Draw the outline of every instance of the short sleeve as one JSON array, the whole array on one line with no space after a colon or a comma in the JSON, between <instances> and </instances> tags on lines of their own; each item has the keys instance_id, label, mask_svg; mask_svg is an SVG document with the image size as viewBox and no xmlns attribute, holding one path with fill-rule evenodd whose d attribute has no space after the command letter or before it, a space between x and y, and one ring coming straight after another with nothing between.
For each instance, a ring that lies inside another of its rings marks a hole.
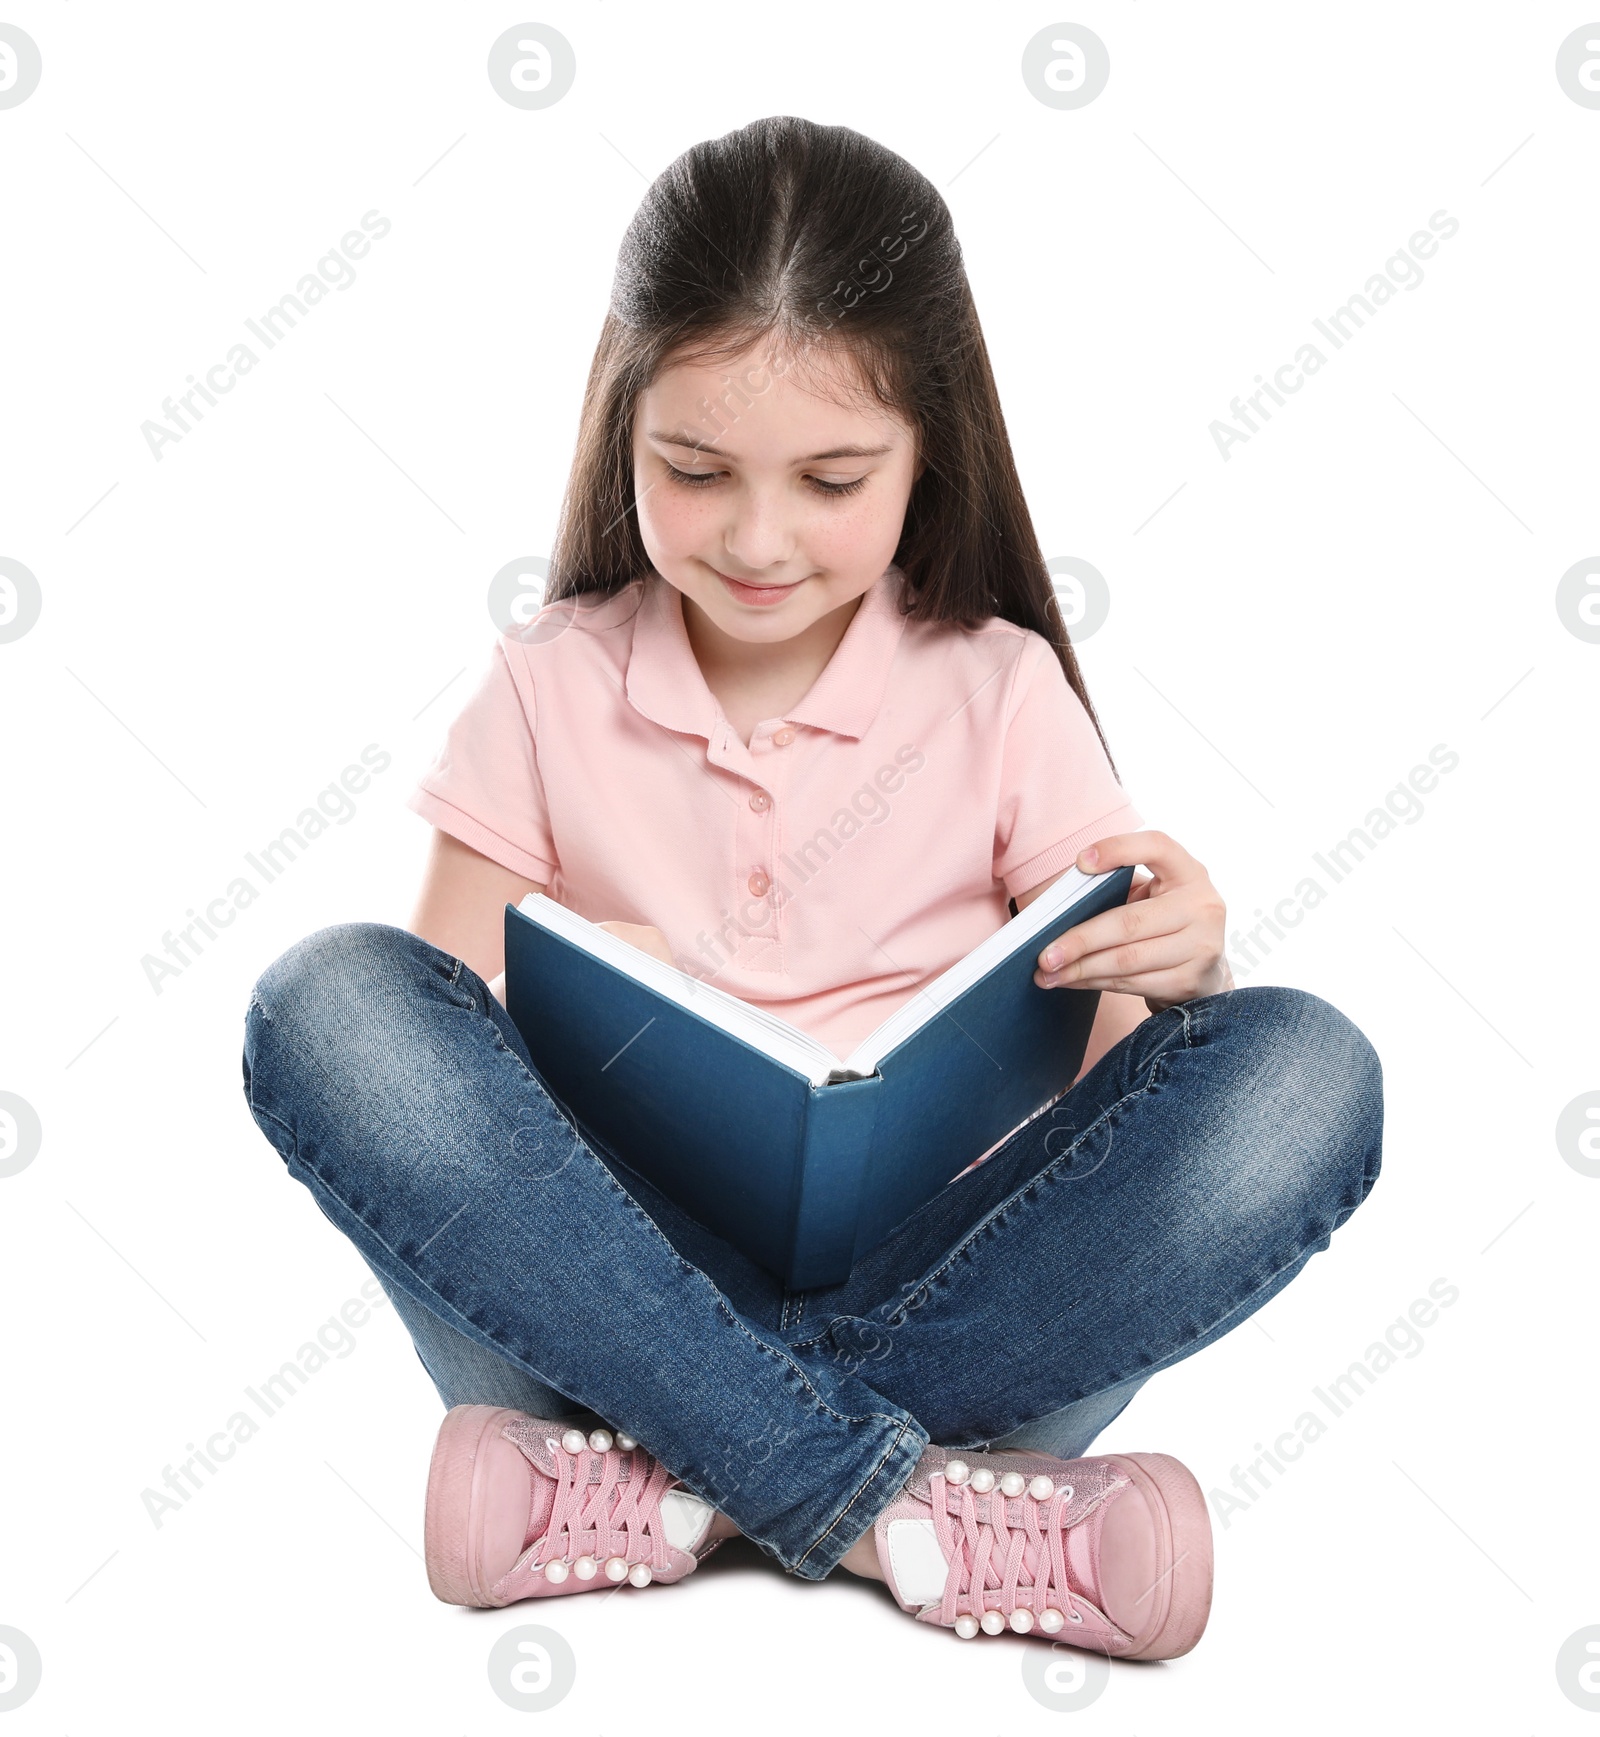
<instances>
[{"instance_id":1,"label":"short sleeve","mask_svg":"<svg viewBox=\"0 0 1600 1737\"><path fill-rule=\"evenodd\" d=\"M1101 838L1142 827L1142 820L1114 775L1090 716L1073 690L1053 648L1040 635L1033 634L1021 655L1004 747L994 845L994 876L1014 899L1073 865L1079 850Z\"/></svg>"},{"instance_id":2,"label":"short sleeve","mask_svg":"<svg viewBox=\"0 0 1600 1737\"><path fill-rule=\"evenodd\" d=\"M450 725L443 745L405 801L409 807L434 825L511 870L548 887L558 865L536 753L536 707L532 681L522 646L501 636L476 687Z\"/></svg>"}]
</instances>

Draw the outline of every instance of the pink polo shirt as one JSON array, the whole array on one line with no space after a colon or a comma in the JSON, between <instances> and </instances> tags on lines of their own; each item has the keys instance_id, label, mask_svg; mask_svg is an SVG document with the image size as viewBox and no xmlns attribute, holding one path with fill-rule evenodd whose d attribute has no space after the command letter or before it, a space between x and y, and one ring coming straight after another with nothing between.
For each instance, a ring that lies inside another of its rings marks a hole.
<instances>
[{"instance_id":1,"label":"pink polo shirt","mask_svg":"<svg viewBox=\"0 0 1600 1737\"><path fill-rule=\"evenodd\" d=\"M829 663L789 713L759 723L747 748L705 683L686 633L680 593L652 570L615 596L555 602L496 641L479 681L407 802L422 817L493 860L543 885L549 896L588 919L656 925L683 969L808 1031L842 1058L925 983L954 964L1009 918L1008 901L1071 865L1083 845L1141 825L1048 641L999 617L972 628L912 621L897 612L904 576L891 565L863 597Z\"/></svg>"}]
</instances>

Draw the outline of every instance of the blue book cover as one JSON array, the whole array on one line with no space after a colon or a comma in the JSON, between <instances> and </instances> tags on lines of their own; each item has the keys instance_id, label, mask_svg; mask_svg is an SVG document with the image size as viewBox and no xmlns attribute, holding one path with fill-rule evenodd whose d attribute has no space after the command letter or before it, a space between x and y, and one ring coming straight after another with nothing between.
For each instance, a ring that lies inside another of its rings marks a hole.
<instances>
[{"instance_id":1,"label":"blue book cover","mask_svg":"<svg viewBox=\"0 0 1600 1737\"><path fill-rule=\"evenodd\" d=\"M1072 1085L1085 1055L1100 992L1036 986L1032 973L1045 941L1126 900L1134 871L1126 866L1090 877L1073 868L950 970L930 980L845 1059L790 1024L631 946L540 893L505 907L506 1005L548 1090L615 1154L706 1226L797 1290L832 1285L928 1198Z\"/></svg>"}]
</instances>

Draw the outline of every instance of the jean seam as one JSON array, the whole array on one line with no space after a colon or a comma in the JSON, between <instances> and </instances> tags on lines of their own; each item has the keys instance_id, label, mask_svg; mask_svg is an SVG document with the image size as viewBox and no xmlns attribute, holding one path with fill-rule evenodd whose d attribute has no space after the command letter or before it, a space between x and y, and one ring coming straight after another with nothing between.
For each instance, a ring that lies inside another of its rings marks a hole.
<instances>
[{"instance_id":1,"label":"jean seam","mask_svg":"<svg viewBox=\"0 0 1600 1737\"><path fill-rule=\"evenodd\" d=\"M1371 1187L1370 1183L1364 1188L1355 1183L1335 1209L1331 1222L1319 1235L1307 1235L1299 1239L1291 1255L1268 1272L1193 1337L1198 1338L1211 1333L1242 1310L1277 1277L1327 1242L1361 1205ZM1068 1397L1052 1410L1059 1410L1138 1378L1145 1380L1195 1353L1184 1349L1186 1341L1180 1341L1174 1348L1138 1367L1121 1373L1085 1392ZM1029 1417L993 1434L1004 1435L1039 1419Z\"/></svg>"},{"instance_id":2,"label":"jean seam","mask_svg":"<svg viewBox=\"0 0 1600 1737\"><path fill-rule=\"evenodd\" d=\"M1310 1250L1314 1253L1318 1239L1310 1238L1299 1243L1291 1257L1272 1269L1214 1320L1195 1334L1197 1338L1208 1333L1242 1309L1262 1290L1283 1272L1297 1263ZM1139 1377L1147 1378L1163 1371L1161 1366L1193 1354L1183 1351L1183 1340L1177 1346L1146 1364L1118 1375L1086 1392L1066 1398L1053 1410L1059 1410ZM1337 1217L1325 1236L1330 1236L1360 1204L1359 1199L1343 1210L1343 1218ZM996 1433L1003 1435L1036 1419L1026 1419Z\"/></svg>"},{"instance_id":3,"label":"jean seam","mask_svg":"<svg viewBox=\"0 0 1600 1737\"><path fill-rule=\"evenodd\" d=\"M1319 1235L1305 1235L1298 1239L1291 1256L1261 1276L1255 1284L1194 1336L1199 1338L1211 1333L1245 1309L1255 1297L1278 1277L1328 1241L1362 1203L1371 1187L1370 1181L1366 1187L1354 1184L1335 1209L1331 1222ZM1180 1341L1174 1348L1083 1393L1070 1396L1054 1409L1059 1410L1136 1378L1147 1379L1194 1353L1184 1348L1186 1341ZM1195 1047L1190 1041L1191 1018L1186 1003L1177 1006L1184 1019L1185 1048ZM1023 1420L996 1434L1005 1435L1038 1419ZM1208 1003L1216 997L1205 997Z\"/></svg>"},{"instance_id":4,"label":"jean seam","mask_svg":"<svg viewBox=\"0 0 1600 1737\"><path fill-rule=\"evenodd\" d=\"M616 1181L615 1173L610 1164L605 1162L608 1157L627 1168L633 1168L609 1144L581 1127L574 1113L540 1080L540 1084L551 1106L567 1125L574 1138L600 1157L604 1166ZM503 1034L491 1019L491 1034L496 1048L509 1056L527 1071L519 1056L506 1041ZM638 1202L622 1188L630 1203L638 1210Z\"/></svg>"},{"instance_id":5,"label":"jean seam","mask_svg":"<svg viewBox=\"0 0 1600 1737\"><path fill-rule=\"evenodd\" d=\"M710 1293L717 1314L770 1362L775 1363L809 1400L811 1411L843 1424L885 1423L895 1426L897 1443L914 1424L907 1412L844 1414L829 1405L785 1346L780 1349L761 1340L734 1313L728 1301L712 1279L683 1256L604 1163L596 1155L602 1186L613 1192L625 1210L631 1211L641 1227L665 1249L690 1284L702 1286ZM431 1299L428 1307L443 1319L461 1322L486 1335L490 1342L520 1367L521 1363L498 1335L453 1304L386 1240L376 1226L319 1171L315 1163L300 1157L295 1133L269 1112L260 1112L288 1135L292 1151L284 1155L294 1169L315 1180L357 1222L400 1270ZM561 1105L504 1040L492 1019L488 1020L497 1043L514 1062L528 1084L533 1084L572 1127ZM289 1036L288 1045L326 1079L319 1057ZM782 1560L784 1552L770 1539L747 1529L744 1534ZM455 990L465 963L449 955L453 968L446 982ZM566 1386L536 1368L529 1370L536 1378L565 1392ZM587 1144L573 1127L574 1136L587 1151ZM265 1008L261 1008L262 1017L270 1024ZM475 1001L469 998L467 1005L475 1009ZM260 1005L252 992L252 1002Z\"/></svg>"},{"instance_id":6,"label":"jean seam","mask_svg":"<svg viewBox=\"0 0 1600 1737\"><path fill-rule=\"evenodd\" d=\"M262 1118L270 1122L287 1136L293 1151L292 1155L298 1158L298 1142L294 1129L269 1110L257 1104L252 1097L249 1102L249 1108L253 1117Z\"/></svg>"},{"instance_id":7,"label":"jean seam","mask_svg":"<svg viewBox=\"0 0 1600 1737\"><path fill-rule=\"evenodd\" d=\"M705 1273L683 1257L651 1218L596 1155L592 1154L600 1164L605 1184L615 1190L648 1230L672 1255L684 1271L707 1286L715 1297L717 1309L734 1328L762 1352L790 1369L810 1395L817 1409L842 1422L873 1420L891 1422L901 1421L891 1415L878 1413L844 1414L834 1411L812 1385L803 1369L793 1358L756 1338L731 1310L723 1293ZM561 1106L540 1080L528 1071L521 1058L505 1044L496 1028L493 1035L530 1084L534 1085L560 1111ZM588 1151L588 1144L574 1126L573 1133ZM562 1112L570 1127L572 1121Z\"/></svg>"},{"instance_id":8,"label":"jean seam","mask_svg":"<svg viewBox=\"0 0 1600 1737\"><path fill-rule=\"evenodd\" d=\"M790 1371L810 1397L815 1409L842 1423L873 1421L901 1423L902 1417L886 1413L842 1414L831 1408L813 1386L802 1366L791 1356L755 1337L732 1311L725 1296L705 1272L687 1261L598 1156L591 1153L602 1172L603 1185L617 1192L625 1206L637 1216L645 1230L665 1247L682 1271L711 1290L718 1311L730 1325L762 1353ZM520 1057L504 1044L496 1027L493 1035L529 1084L534 1085L572 1127L571 1121L541 1081L528 1070ZM574 1135L588 1152L588 1142L573 1127ZM349 1201L340 1202L354 1213ZM358 1220L366 1226L366 1220L356 1213ZM401 1261L400 1265L411 1271L408 1263Z\"/></svg>"},{"instance_id":9,"label":"jean seam","mask_svg":"<svg viewBox=\"0 0 1600 1737\"><path fill-rule=\"evenodd\" d=\"M280 1117L256 1101L254 1089L254 1071L250 1069L250 1077L244 1088L248 1108L253 1118L264 1119L283 1132L294 1155L298 1155L298 1144L295 1130ZM253 989L246 1012L246 1020L251 1010L258 1012L263 1022L269 1027L273 1024L270 1015ZM284 1155L280 1147L280 1155Z\"/></svg>"},{"instance_id":10,"label":"jean seam","mask_svg":"<svg viewBox=\"0 0 1600 1737\"><path fill-rule=\"evenodd\" d=\"M897 1428L896 1444L911 1426L909 1417L898 1418L887 1414L869 1413L856 1416L849 1416L834 1411L816 1392L802 1370L792 1360L759 1341L733 1316L721 1294L717 1293L716 1306L727 1322L764 1353L778 1363L785 1364L794 1372L811 1395L816 1409L843 1423L881 1422L895 1424ZM434 1312L449 1315L472 1326L482 1333L490 1331L470 1315L459 1309L445 1298L403 1258L351 1203L340 1195L319 1175L318 1180L367 1231L373 1238L393 1259L398 1267L406 1272L427 1291L429 1296L437 1300L439 1307ZM607 1172L609 1183L622 1197L624 1201L662 1241L666 1241L660 1231L621 1185ZM781 1551L773 1540L740 1526L745 1536L781 1558ZM707 1277L675 1251L671 1250L679 1265L692 1279L698 1278L716 1290ZM565 1387L541 1371L533 1370L535 1378L565 1393ZM296 1157L292 1160L301 1168L315 1174L315 1167ZM861 1487L865 1488L881 1470L883 1462L881 1461ZM841 1510L829 1527L829 1533L837 1526L845 1510ZM826 1531L808 1550L806 1555L829 1535ZM491 1332L489 1336L499 1344L498 1336Z\"/></svg>"},{"instance_id":11,"label":"jean seam","mask_svg":"<svg viewBox=\"0 0 1600 1737\"><path fill-rule=\"evenodd\" d=\"M391 1257L396 1265L424 1289L431 1301L425 1306L448 1322L459 1321L488 1334L503 1355L508 1355L518 1368L524 1367L498 1336L448 1300L434 1285L416 1271L365 1217L317 1173L314 1166L299 1158L297 1154L291 1159L299 1168L317 1176L317 1180L363 1227L378 1245ZM558 1391L564 1391L550 1376L539 1370L524 1370L538 1380ZM653 1224L613 1178L613 1184L629 1206L638 1212L653 1229ZM777 1553L772 1541L761 1537L753 1531L745 1531L743 1535Z\"/></svg>"},{"instance_id":12,"label":"jean seam","mask_svg":"<svg viewBox=\"0 0 1600 1737\"><path fill-rule=\"evenodd\" d=\"M473 1011L479 1011L474 993L460 983L461 975L467 968L464 960L454 955L444 954L440 949L442 957L449 960L451 967L449 974L443 978L446 988L451 991L457 1006Z\"/></svg>"},{"instance_id":13,"label":"jean seam","mask_svg":"<svg viewBox=\"0 0 1600 1737\"><path fill-rule=\"evenodd\" d=\"M816 1409L841 1422L880 1421L898 1421L893 1415L880 1413L842 1414L830 1407L810 1382L801 1366L786 1351L781 1353L754 1336L730 1309L722 1292L704 1272L686 1260L602 1160L601 1165L611 1186L617 1189L626 1204L673 1254L683 1269L704 1281L716 1295L718 1310L725 1320L760 1350L789 1368L799 1379ZM575 1139L588 1149L589 1143L569 1112L527 1069L496 1027L492 1034L498 1047L516 1063L530 1082L537 1083L571 1130ZM784 1313L789 1308L786 1298Z\"/></svg>"},{"instance_id":14,"label":"jean seam","mask_svg":"<svg viewBox=\"0 0 1600 1737\"><path fill-rule=\"evenodd\" d=\"M994 1220L1052 1176L1063 1163L1069 1163L1078 1146L1095 1132L1108 1117L1134 1099L1147 1094L1160 1083L1169 1052L1163 1050L1151 1064L1148 1077L1142 1085L1112 1103L1051 1163L1036 1173L968 1230L963 1240L935 1267L925 1274L915 1290L905 1296L892 1315L879 1324L890 1326L924 1301L926 1294ZM795 1342L791 1348L800 1351L821 1343L840 1320L861 1318L840 1315L834 1317L822 1331L811 1338ZM1174 1008L1181 1016L1186 1049L1194 1047L1189 1041L1191 1016L1182 1003Z\"/></svg>"}]
</instances>

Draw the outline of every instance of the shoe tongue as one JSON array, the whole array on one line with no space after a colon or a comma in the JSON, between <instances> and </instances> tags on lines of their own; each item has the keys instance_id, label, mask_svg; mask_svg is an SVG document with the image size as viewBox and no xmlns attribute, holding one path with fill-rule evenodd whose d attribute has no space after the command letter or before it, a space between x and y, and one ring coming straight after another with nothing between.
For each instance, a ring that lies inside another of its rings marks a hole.
<instances>
[{"instance_id":1,"label":"shoe tongue","mask_svg":"<svg viewBox=\"0 0 1600 1737\"><path fill-rule=\"evenodd\" d=\"M1129 1480L1105 1462L1078 1461L1071 1468L1072 1495L1058 1511L1066 1523L1062 1544L1069 1588L1079 1596L1098 1604L1096 1589L1099 1584L1099 1542L1108 1498ZM1010 1534L1025 1532L1023 1500L1006 1498L998 1487L984 1494L967 1489L962 1494L973 1502L975 1516L981 1523L1003 1516ZM1025 1536L1020 1582L1036 1584L1049 1562L1049 1529L1045 1530L1044 1552ZM997 1536L990 1562L991 1573L1003 1573L1005 1553ZM1034 1469L1017 1456L1018 1464L1011 1468L1030 1472ZM985 1455L984 1463L995 1466L1001 1456ZM1059 1477L1061 1466L1059 1460L1051 1470ZM951 1522L960 1528L955 1512Z\"/></svg>"},{"instance_id":2,"label":"shoe tongue","mask_svg":"<svg viewBox=\"0 0 1600 1737\"><path fill-rule=\"evenodd\" d=\"M537 1474L530 1479L530 1508L523 1545L524 1549L543 1536L548 1527L554 1505L556 1485L553 1477Z\"/></svg>"},{"instance_id":3,"label":"shoe tongue","mask_svg":"<svg viewBox=\"0 0 1600 1737\"><path fill-rule=\"evenodd\" d=\"M559 1432L553 1431L548 1421L521 1416L505 1423L502 1433L517 1446L536 1471L531 1481L529 1517L524 1549L544 1534L552 1516L559 1473L557 1462ZM672 1508L668 1535L683 1531L695 1541L681 1547L692 1550L709 1528L711 1509L686 1492L681 1493L681 1506ZM642 1454L634 1461L631 1476L642 1477L638 1462ZM590 1468L590 1456L584 1455L583 1467Z\"/></svg>"},{"instance_id":4,"label":"shoe tongue","mask_svg":"<svg viewBox=\"0 0 1600 1737\"><path fill-rule=\"evenodd\" d=\"M504 1423L501 1433L507 1439L513 1441L531 1463L549 1479L557 1475L555 1447L559 1440L560 1429L543 1420L528 1416L518 1416Z\"/></svg>"},{"instance_id":5,"label":"shoe tongue","mask_svg":"<svg viewBox=\"0 0 1600 1737\"><path fill-rule=\"evenodd\" d=\"M1102 1527L1104 1510L1103 1506L1065 1529L1062 1541L1069 1590L1081 1597L1097 1603L1099 1557L1099 1537ZM1050 1560L1049 1533L1042 1551L1029 1540L1024 1544L1022 1580L1033 1585L1041 1578ZM1005 1559L999 1553L991 1559L991 1566L997 1566Z\"/></svg>"}]
</instances>

